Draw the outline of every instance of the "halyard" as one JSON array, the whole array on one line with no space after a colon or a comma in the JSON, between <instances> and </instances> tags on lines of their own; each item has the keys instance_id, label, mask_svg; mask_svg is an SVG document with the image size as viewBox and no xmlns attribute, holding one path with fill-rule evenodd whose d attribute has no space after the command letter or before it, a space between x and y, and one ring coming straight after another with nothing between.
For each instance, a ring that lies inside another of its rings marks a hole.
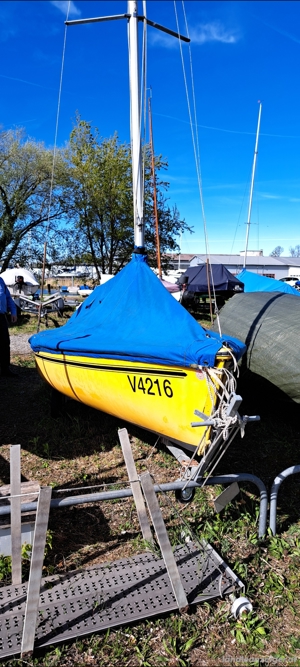
<instances>
[{"instance_id":1,"label":"halyard","mask_svg":"<svg viewBox=\"0 0 300 667\"><path fill-rule=\"evenodd\" d=\"M173 494L158 496L172 544L178 544L184 540L189 530L200 539L205 537L246 584L246 592L254 607L253 613L236 622L230 614L230 601L225 599L199 605L188 614L175 614L79 640L67 646L59 645L51 651L27 660L29 665L139 665L146 667L204 665L300 665L299 601L300 531L300 509L299 476L295 475L283 483L279 494L277 536L268 535L260 542L257 537L257 520L259 505L255 487L242 483L240 495L220 514L214 514L213 499L221 488L209 487L197 491L193 502L185 507L177 503ZM33 357L23 343L27 333L35 331L36 319L25 317L18 328L10 330L12 340L18 340L18 352L11 361L19 379L0 379L1 429L0 484L9 483L9 445L21 443L21 466L23 481L35 480L44 485L51 485L55 496L58 489L94 490L102 485L120 485L128 481L117 432L120 427L127 426L138 472L148 469L158 483L177 479L179 470L177 463L156 441L155 437L107 415L72 401L67 401L65 415L53 421L50 416L50 391L36 372ZM135 509L132 499L51 511L44 574L66 571L133 555L144 550ZM217 473L251 473L263 480L269 490L274 478L284 469L300 463L299 438L299 407L262 380L246 374L240 380L239 391L244 398L241 413L261 415L261 422L248 425L244 439L237 438L219 464ZM9 581L9 560L1 558L0 574L2 585ZM62 320L51 317L50 326L62 325ZM5 664L23 664L16 659ZM26 553L23 569L26 575Z\"/></svg>"}]
</instances>

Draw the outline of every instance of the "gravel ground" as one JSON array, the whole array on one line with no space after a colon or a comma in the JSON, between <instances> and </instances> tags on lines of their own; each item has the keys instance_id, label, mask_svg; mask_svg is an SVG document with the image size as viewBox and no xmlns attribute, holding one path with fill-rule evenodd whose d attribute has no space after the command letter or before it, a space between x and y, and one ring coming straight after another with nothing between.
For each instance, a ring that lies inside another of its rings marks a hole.
<instances>
[{"instance_id":1,"label":"gravel ground","mask_svg":"<svg viewBox=\"0 0 300 667\"><path fill-rule=\"evenodd\" d=\"M31 354L32 350L28 341L28 340L32 334L15 334L10 336L10 347L12 355L21 354L19 355L26 354Z\"/></svg>"}]
</instances>

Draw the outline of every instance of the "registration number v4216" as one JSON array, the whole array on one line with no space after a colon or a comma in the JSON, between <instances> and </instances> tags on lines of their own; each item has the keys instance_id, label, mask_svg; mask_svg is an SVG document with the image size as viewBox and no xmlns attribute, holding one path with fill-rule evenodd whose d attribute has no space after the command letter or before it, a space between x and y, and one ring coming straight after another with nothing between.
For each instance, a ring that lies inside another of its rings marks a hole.
<instances>
[{"instance_id":1,"label":"registration number v4216","mask_svg":"<svg viewBox=\"0 0 300 667\"><path fill-rule=\"evenodd\" d=\"M158 396L160 397L165 396L168 398L173 398L173 390L170 381L166 379L164 380L158 380L160 379L153 380L149 377L136 376L136 375L131 376L127 375L128 380L131 388L134 393L141 391L145 394L153 396Z\"/></svg>"}]
</instances>

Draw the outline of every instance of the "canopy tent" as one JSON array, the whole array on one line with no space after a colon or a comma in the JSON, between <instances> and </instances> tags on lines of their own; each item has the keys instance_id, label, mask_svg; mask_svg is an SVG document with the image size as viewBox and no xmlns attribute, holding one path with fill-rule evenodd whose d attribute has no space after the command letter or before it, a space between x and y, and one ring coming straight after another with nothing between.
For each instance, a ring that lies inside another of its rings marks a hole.
<instances>
[{"instance_id":1,"label":"canopy tent","mask_svg":"<svg viewBox=\"0 0 300 667\"><path fill-rule=\"evenodd\" d=\"M176 293L181 291L181 290L180 286L174 283L161 279L159 279L163 285L167 290L170 293Z\"/></svg>"},{"instance_id":2,"label":"canopy tent","mask_svg":"<svg viewBox=\"0 0 300 667\"><path fill-rule=\"evenodd\" d=\"M130 263L110 281L96 288L63 327L52 331L44 331L34 335L29 340L34 352L45 351L78 356L88 356L98 358L118 359L188 367L192 365L215 366L216 355L224 343L228 343L238 360L245 351L245 345L235 338L204 330L196 321L168 292L149 267L145 255L134 254Z\"/></svg>"},{"instance_id":3,"label":"canopy tent","mask_svg":"<svg viewBox=\"0 0 300 667\"><path fill-rule=\"evenodd\" d=\"M254 273L244 269L238 274L238 278L244 283L244 292L281 292L289 294L296 296L300 296L300 292L293 287L288 284L288 283L263 276Z\"/></svg>"},{"instance_id":4,"label":"canopy tent","mask_svg":"<svg viewBox=\"0 0 300 667\"><path fill-rule=\"evenodd\" d=\"M221 264L205 264L195 267L189 267L185 273L180 277L180 283L185 284L187 283L186 291L192 293L208 291L208 274L210 287L212 290L213 284L216 291L243 291L243 284L240 279L239 279L229 272L225 266Z\"/></svg>"}]
</instances>

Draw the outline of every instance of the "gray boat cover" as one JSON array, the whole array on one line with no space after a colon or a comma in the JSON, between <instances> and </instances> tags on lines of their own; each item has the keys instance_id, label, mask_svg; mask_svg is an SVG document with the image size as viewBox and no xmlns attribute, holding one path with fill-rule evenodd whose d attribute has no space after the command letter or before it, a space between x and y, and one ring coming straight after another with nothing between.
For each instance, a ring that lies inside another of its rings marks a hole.
<instances>
[{"instance_id":1,"label":"gray boat cover","mask_svg":"<svg viewBox=\"0 0 300 667\"><path fill-rule=\"evenodd\" d=\"M232 297L220 311L220 320L222 335L229 335L237 337L247 345L247 355L244 355L244 362L251 371L265 378L278 387L296 402L300 404L300 299L291 295L277 292L273 293L256 292L238 294Z\"/></svg>"}]
</instances>

